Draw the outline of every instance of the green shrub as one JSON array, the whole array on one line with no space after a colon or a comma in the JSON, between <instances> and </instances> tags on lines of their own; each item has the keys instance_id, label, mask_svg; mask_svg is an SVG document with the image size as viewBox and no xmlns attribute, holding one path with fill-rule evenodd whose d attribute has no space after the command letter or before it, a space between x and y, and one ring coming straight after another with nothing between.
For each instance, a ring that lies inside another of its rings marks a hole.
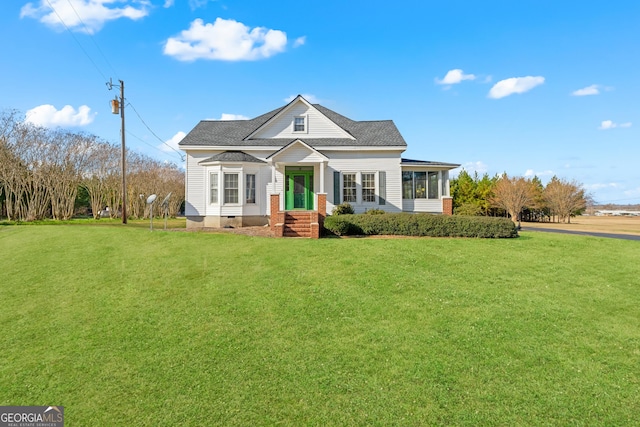
<instances>
[{"instance_id":1,"label":"green shrub","mask_svg":"<svg viewBox=\"0 0 640 427\"><path fill-rule=\"evenodd\" d=\"M454 215L474 216L478 216L483 215L482 208L476 204L472 203L463 203L462 205L454 209Z\"/></svg>"},{"instance_id":2,"label":"green shrub","mask_svg":"<svg viewBox=\"0 0 640 427\"><path fill-rule=\"evenodd\" d=\"M336 205L332 211L332 215L341 215L354 214L355 212L353 208L349 203L345 202L338 205Z\"/></svg>"},{"instance_id":3,"label":"green shrub","mask_svg":"<svg viewBox=\"0 0 640 427\"><path fill-rule=\"evenodd\" d=\"M387 212L381 209L375 208L367 210L363 213L370 215L377 215L386 214Z\"/></svg>"},{"instance_id":4,"label":"green shrub","mask_svg":"<svg viewBox=\"0 0 640 427\"><path fill-rule=\"evenodd\" d=\"M333 215L326 218L324 224L325 229L336 235L393 235L443 237L505 238L518 237L517 230L513 222L506 218L463 216L458 215L452 216L425 214L413 214L405 213L391 214L387 213L383 215Z\"/></svg>"}]
</instances>

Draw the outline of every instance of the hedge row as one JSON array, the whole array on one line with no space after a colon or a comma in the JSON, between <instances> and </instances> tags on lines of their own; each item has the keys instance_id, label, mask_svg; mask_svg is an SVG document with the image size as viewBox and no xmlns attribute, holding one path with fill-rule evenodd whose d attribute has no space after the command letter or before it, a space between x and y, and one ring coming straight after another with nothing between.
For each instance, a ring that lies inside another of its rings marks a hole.
<instances>
[{"instance_id":1,"label":"hedge row","mask_svg":"<svg viewBox=\"0 0 640 427\"><path fill-rule=\"evenodd\" d=\"M463 216L453 215L455 216L401 213L390 214L376 215L357 214L349 215L332 215L325 218L324 227L331 233L337 235L393 235L416 236L445 237L505 238L519 237L514 223L506 218Z\"/></svg>"}]
</instances>

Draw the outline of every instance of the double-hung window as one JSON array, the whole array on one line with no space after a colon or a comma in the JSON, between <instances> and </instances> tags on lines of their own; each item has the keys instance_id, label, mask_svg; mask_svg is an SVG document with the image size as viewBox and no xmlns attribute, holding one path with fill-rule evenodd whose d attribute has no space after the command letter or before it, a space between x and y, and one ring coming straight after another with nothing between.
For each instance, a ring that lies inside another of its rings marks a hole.
<instances>
[{"instance_id":1,"label":"double-hung window","mask_svg":"<svg viewBox=\"0 0 640 427\"><path fill-rule=\"evenodd\" d=\"M210 203L213 204L217 204L218 202L218 174L216 173L211 173L210 176Z\"/></svg>"},{"instance_id":2,"label":"double-hung window","mask_svg":"<svg viewBox=\"0 0 640 427\"><path fill-rule=\"evenodd\" d=\"M305 117L303 116L296 116L298 117L294 117L294 125L293 123L294 128L294 132L304 132L306 131L305 126Z\"/></svg>"},{"instance_id":3,"label":"double-hung window","mask_svg":"<svg viewBox=\"0 0 640 427\"><path fill-rule=\"evenodd\" d=\"M361 173L362 187L362 201L365 203L375 203L375 173Z\"/></svg>"},{"instance_id":4,"label":"double-hung window","mask_svg":"<svg viewBox=\"0 0 640 427\"><path fill-rule=\"evenodd\" d=\"M238 195L239 189L239 173L224 173L224 204L235 204L239 203L239 199Z\"/></svg>"},{"instance_id":5,"label":"double-hung window","mask_svg":"<svg viewBox=\"0 0 640 427\"><path fill-rule=\"evenodd\" d=\"M256 202L256 174L246 174L245 177L246 200L246 203L255 204Z\"/></svg>"},{"instance_id":6,"label":"double-hung window","mask_svg":"<svg viewBox=\"0 0 640 427\"><path fill-rule=\"evenodd\" d=\"M356 173L343 173L343 202L353 203L357 203L357 194Z\"/></svg>"}]
</instances>

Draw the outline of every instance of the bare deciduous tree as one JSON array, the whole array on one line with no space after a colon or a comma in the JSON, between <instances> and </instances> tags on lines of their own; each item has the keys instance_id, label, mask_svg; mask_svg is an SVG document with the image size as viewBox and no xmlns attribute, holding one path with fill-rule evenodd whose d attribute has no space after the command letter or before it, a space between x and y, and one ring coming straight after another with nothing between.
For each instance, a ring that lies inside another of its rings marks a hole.
<instances>
[{"instance_id":1,"label":"bare deciduous tree","mask_svg":"<svg viewBox=\"0 0 640 427\"><path fill-rule=\"evenodd\" d=\"M516 177L510 178L505 174L498 179L494 188L494 194L491 200L494 205L507 211L513 221L517 224L520 219L521 210L534 202L534 189L531 181L521 177Z\"/></svg>"},{"instance_id":2,"label":"bare deciduous tree","mask_svg":"<svg viewBox=\"0 0 640 427\"><path fill-rule=\"evenodd\" d=\"M544 190L543 195L545 201L552 214L557 216L559 221L570 223L571 216L581 212L586 208L589 197L581 184L574 180L570 181L558 178L554 176L547 185Z\"/></svg>"},{"instance_id":3,"label":"bare deciduous tree","mask_svg":"<svg viewBox=\"0 0 640 427\"><path fill-rule=\"evenodd\" d=\"M103 208L108 205L112 219L117 217L121 208L122 193L121 182L120 149L93 136L61 130L52 130L31 125L19 120L17 111L0 113L0 192L4 206L0 206L10 220L23 220L27 221L51 217L55 219L68 219L73 216L78 190L81 186L87 190L94 218L98 218ZM175 216L184 200L184 173L177 166L165 164L141 154L128 151L126 155L128 164L127 179L128 210L133 217L140 218L145 217L145 200L139 195L157 194L160 200L171 193L169 214Z\"/></svg>"}]
</instances>

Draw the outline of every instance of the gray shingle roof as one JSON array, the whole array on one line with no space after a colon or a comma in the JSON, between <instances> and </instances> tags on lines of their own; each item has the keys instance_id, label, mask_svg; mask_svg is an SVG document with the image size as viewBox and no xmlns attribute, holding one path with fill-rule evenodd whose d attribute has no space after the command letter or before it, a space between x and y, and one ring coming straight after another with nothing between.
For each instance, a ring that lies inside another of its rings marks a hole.
<instances>
[{"instance_id":1,"label":"gray shingle roof","mask_svg":"<svg viewBox=\"0 0 640 427\"><path fill-rule=\"evenodd\" d=\"M255 157L245 153L241 151L226 151L208 158L198 163L207 163L216 161L225 162L244 162L263 163L267 163Z\"/></svg>"},{"instance_id":2,"label":"gray shingle roof","mask_svg":"<svg viewBox=\"0 0 640 427\"><path fill-rule=\"evenodd\" d=\"M199 146L221 146L225 147L262 146L284 146L291 142L291 138L261 139L245 139L249 135L282 110L285 106L249 120L220 121L216 120L204 120L197 124L192 131L187 134L180 143L180 147ZM312 105L337 125L353 136L355 140L344 138L299 138L312 147L327 146L397 146L406 147L407 144L392 120L372 121L354 121L318 104Z\"/></svg>"}]
</instances>

